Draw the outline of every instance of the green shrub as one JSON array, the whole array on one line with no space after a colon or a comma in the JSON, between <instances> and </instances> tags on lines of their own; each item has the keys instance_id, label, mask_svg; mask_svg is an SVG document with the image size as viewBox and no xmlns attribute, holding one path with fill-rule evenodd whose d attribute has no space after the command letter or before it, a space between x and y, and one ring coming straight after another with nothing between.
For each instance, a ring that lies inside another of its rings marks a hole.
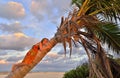
<instances>
[{"instance_id":1,"label":"green shrub","mask_svg":"<svg viewBox=\"0 0 120 78\"><path fill-rule=\"evenodd\" d=\"M89 70L88 63L84 63L83 65L76 67L76 69L71 70L65 73L63 78L88 78L89 76ZM120 78L120 58L114 59L109 58L111 68L112 72L114 78ZM95 78L96 78L96 77L95 76Z\"/></svg>"},{"instance_id":2,"label":"green shrub","mask_svg":"<svg viewBox=\"0 0 120 78\"><path fill-rule=\"evenodd\" d=\"M87 78L89 75L89 71L88 64L86 63L82 64L84 65L79 66L75 69L69 71L65 73L63 78Z\"/></svg>"}]
</instances>

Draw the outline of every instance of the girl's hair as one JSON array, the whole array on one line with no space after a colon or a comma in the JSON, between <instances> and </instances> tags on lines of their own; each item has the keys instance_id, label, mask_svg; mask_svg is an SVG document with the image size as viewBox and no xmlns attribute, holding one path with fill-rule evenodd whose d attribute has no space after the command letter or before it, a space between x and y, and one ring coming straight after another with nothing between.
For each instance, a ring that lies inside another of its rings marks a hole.
<instances>
[{"instance_id":1,"label":"girl's hair","mask_svg":"<svg viewBox=\"0 0 120 78\"><path fill-rule=\"evenodd\" d=\"M40 41L43 42L45 40L49 40L46 38L44 38Z\"/></svg>"}]
</instances>

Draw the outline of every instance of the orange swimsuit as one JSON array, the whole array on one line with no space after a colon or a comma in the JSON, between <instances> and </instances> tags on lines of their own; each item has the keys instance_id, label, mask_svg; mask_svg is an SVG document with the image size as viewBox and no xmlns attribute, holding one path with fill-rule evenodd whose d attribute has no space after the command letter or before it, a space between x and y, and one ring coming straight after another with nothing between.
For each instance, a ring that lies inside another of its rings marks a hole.
<instances>
[{"instance_id":1,"label":"orange swimsuit","mask_svg":"<svg viewBox=\"0 0 120 78\"><path fill-rule=\"evenodd\" d=\"M24 58L22 62L22 63L27 64L28 64L32 63L36 56L38 52L39 48L39 46L37 45L33 45L32 49L29 50L29 51Z\"/></svg>"}]
</instances>

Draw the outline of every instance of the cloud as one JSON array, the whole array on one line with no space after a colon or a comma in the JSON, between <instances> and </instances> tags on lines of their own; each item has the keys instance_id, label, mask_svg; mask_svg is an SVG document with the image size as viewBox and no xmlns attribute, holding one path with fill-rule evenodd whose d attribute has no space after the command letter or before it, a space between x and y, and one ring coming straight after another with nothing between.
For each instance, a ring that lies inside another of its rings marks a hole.
<instances>
[{"instance_id":1,"label":"cloud","mask_svg":"<svg viewBox=\"0 0 120 78\"><path fill-rule=\"evenodd\" d=\"M22 51L14 50L0 50L0 60L2 60L6 62L7 63L16 63L21 62L29 50L30 49ZM1 64L1 63L0 62L0 64Z\"/></svg>"},{"instance_id":2,"label":"cloud","mask_svg":"<svg viewBox=\"0 0 120 78\"><path fill-rule=\"evenodd\" d=\"M2 56L7 55L7 52L4 51L4 50L0 50L0 56L2 55ZM1 57L0 58L1 58Z\"/></svg>"},{"instance_id":3,"label":"cloud","mask_svg":"<svg viewBox=\"0 0 120 78\"><path fill-rule=\"evenodd\" d=\"M19 50L22 51L26 49L24 48L27 48L31 46L37 42L38 40L34 38L26 36L25 34L21 33L13 33L15 34L4 35L0 35L0 42L1 46L0 44L0 49L5 50Z\"/></svg>"},{"instance_id":4,"label":"cloud","mask_svg":"<svg viewBox=\"0 0 120 78\"><path fill-rule=\"evenodd\" d=\"M16 21L16 22L9 24L0 24L0 30L3 32L13 33L22 32L22 31L25 27L22 26L21 23Z\"/></svg>"},{"instance_id":5,"label":"cloud","mask_svg":"<svg viewBox=\"0 0 120 78\"><path fill-rule=\"evenodd\" d=\"M17 62L23 59L23 56L20 57L16 56L12 56L6 59L7 62Z\"/></svg>"},{"instance_id":6,"label":"cloud","mask_svg":"<svg viewBox=\"0 0 120 78\"><path fill-rule=\"evenodd\" d=\"M67 57L69 56L65 57L64 54L60 54L56 52L50 52L44 57L46 58L42 58L44 59L32 70L35 71L63 71L61 72L66 71L67 71L77 67L79 65L87 61L87 55L83 55L78 53L80 52L73 53L72 57L71 58Z\"/></svg>"},{"instance_id":7,"label":"cloud","mask_svg":"<svg viewBox=\"0 0 120 78\"><path fill-rule=\"evenodd\" d=\"M53 58L57 58L59 55L58 54L53 52L49 52L47 55L48 57Z\"/></svg>"},{"instance_id":8,"label":"cloud","mask_svg":"<svg viewBox=\"0 0 120 78\"><path fill-rule=\"evenodd\" d=\"M78 54L81 55L86 55L86 53L84 49L80 44L76 44L77 46L76 48L73 43L72 48L72 55L71 56L78 55ZM58 54L60 55L64 55L65 53L64 48L62 44L62 43L56 47L58 50ZM66 50L66 55L68 55L69 57L70 53L70 50L69 45L67 45Z\"/></svg>"},{"instance_id":9,"label":"cloud","mask_svg":"<svg viewBox=\"0 0 120 78\"><path fill-rule=\"evenodd\" d=\"M4 72L9 71L10 72L12 65L13 64L0 64L0 72Z\"/></svg>"},{"instance_id":10,"label":"cloud","mask_svg":"<svg viewBox=\"0 0 120 78\"><path fill-rule=\"evenodd\" d=\"M5 64L8 63L4 60L0 60L0 64Z\"/></svg>"},{"instance_id":11,"label":"cloud","mask_svg":"<svg viewBox=\"0 0 120 78\"><path fill-rule=\"evenodd\" d=\"M1 68L0 72L4 72L9 71L11 70L11 66L13 66L5 60L0 60L0 70Z\"/></svg>"},{"instance_id":12,"label":"cloud","mask_svg":"<svg viewBox=\"0 0 120 78\"><path fill-rule=\"evenodd\" d=\"M51 18L49 19L53 18L57 18L64 14L70 6L70 0L32 0L31 7L31 11L34 16L41 20L43 20L43 18Z\"/></svg>"},{"instance_id":13,"label":"cloud","mask_svg":"<svg viewBox=\"0 0 120 78\"><path fill-rule=\"evenodd\" d=\"M0 17L8 19L16 19L23 18L25 15L25 10L22 4L16 2L10 1L12 2L9 2L5 4L0 3L0 11L1 9L0 13Z\"/></svg>"},{"instance_id":14,"label":"cloud","mask_svg":"<svg viewBox=\"0 0 120 78\"><path fill-rule=\"evenodd\" d=\"M61 71L61 72L70 70L74 68L77 68L75 67L87 61L87 57L86 59L87 56L80 54L78 53L80 52L73 53L71 58L67 57L69 56L65 57L64 54L58 54L60 53L53 51L55 52L51 51L43 58L43 60L36 66L35 67L32 71ZM4 60L0 62L3 62L1 65L0 63L0 66L2 66L5 61L6 62L9 64L8 68L9 66L8 70L6 69L2 70L5 71L10 71L11 67L10 66L11 62L12 64L22 60L23 59L25 55L19 56L21 55L16 55L16 54L17 50L16 52L12 52L8 53L12 55L11 56L9 55L11 57L8 57L1 60ZM5 66L2 67L5 68L6 64Z\"/></svg>"}]
</instances>

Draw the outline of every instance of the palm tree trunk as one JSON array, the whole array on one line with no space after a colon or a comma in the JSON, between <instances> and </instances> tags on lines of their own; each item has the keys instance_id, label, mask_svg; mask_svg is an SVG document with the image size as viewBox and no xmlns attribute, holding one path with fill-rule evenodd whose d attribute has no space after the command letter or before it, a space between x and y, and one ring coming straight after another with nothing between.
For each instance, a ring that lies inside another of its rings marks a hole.
<instances>
[{"instance_id":1,"label":"palm tree trunk","mask_svg":"<svg viewBox=\"0 0 120 78\"><path fill-rule=\"evenodd\" d=\"M100 67L99 71L101 68L101 72L105 78L113 78L113 77L110 66L109 60L106 54L105 53L105 52L101 46L99 39L95 36L94 37L94 38L97 44L97 53L95 55L95 62L97 65L97 67Z\"/></svg>"},{"instance_id":2,"label":"palm tree trunk","mask_svg":"<svg viewBox=\"0 0 120 78\"><path fill-rule=\"evenodd\" d=\"M50 43L47 43L46 47L44 47L42 51L39 51L34 61L32 61L34 62L29 65L25 65L21 67L20 67L13 72L11 71L6 78L23 78L31 69L37 65L48 52L55 46L58 42L57 42L55 37L54 37L48 42Z\"/></svg>"},{"instance_id":3,"label":"palm tree trunk","mask_svg":"<svg viewBox=\"0 0 120 78\"><path fill-rule=\"evenodd\" d=\"M110 66L109 60L106 55L104 51L102 49L101 52L99 52L96 54L95 61L96 62L98 67L100 67L101 70L102 68L102 72L101 72L105 78L113 78L113 77ZM103 72L104 72L104 73L103 74Z\"/></svg>"}]
</instances>

